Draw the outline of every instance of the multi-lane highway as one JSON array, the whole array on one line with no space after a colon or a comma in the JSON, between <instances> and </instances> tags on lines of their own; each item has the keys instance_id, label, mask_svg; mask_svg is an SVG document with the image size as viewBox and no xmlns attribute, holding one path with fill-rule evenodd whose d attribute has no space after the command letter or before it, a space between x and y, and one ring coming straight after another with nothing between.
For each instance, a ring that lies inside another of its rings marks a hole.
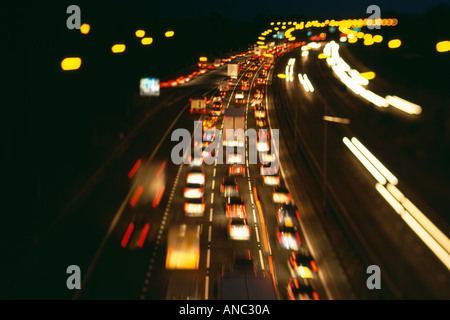
<instances>
[{"instance_id":1,"label":"multi-lane highway","mask_svg":"<svg viewBox=\"0 0 450 320\"><path fill-rule=\"evenodd\" d=\"M399 159L406 156L391 151L396 149L395 140L387 141L377 131L380 123L365 120L373 107L343 88L324 59L318 59L325 42L303 55L300 47L281 48L275 58L245 53L232 59L240 63L241 71L235 79L227 78L227 64L222 65L175 87L163 88L158 102L82 189L46 233L42 241L27 254L17 270L21 277L12 277L8 288L10 297L73 299L222 299L225 273L243 253L252 260L253 270L269 284L277 299L302 298L336 299L447 298L450 279L447 268L382 197L376 186L377 181L348 149L342 138L356 137L388 167L395 169ZM174 163L172 153L178 140L171 135L177 129L186 129L192 136L198 124L206 120L225 80L230 85L221 99L220 115L212 119L212 126L222 134L224 129L224 113L232 109L243 109L245 131L263 129L270 130L270 153L278 163L275 181L286 189L292 217L280 219L280 204L275 202L274 186L268 185L261 173L261 159L252 162L251 151L256 141L245 137L242 164L243 174L231 175L227 158L217 159L212 164ZM178 225L195 226L199 233L198 261L192 270L169 269L166 259L173 249L168 242L169 229ZM227 197L223 195L222 182L230 176L236 180L238 193L245 206L245 220L250 236L244 239L232 238ZM201 187L202 204L191 217L186 212L187 176L194 169L201 169L204 177ZM80 266L82 276L81 289L74 292L66 289L67 269L71 265ZM381 268L382 290L368 290L366 268L375 264ZM189 99L201 95L207 102L205 115L191 114ZM418 199L402 173L393 171L400 178L397 186L408 198ZM311 288L309 295L297 295L287 288L295 282ZM296 253L311 257L297 272L291 266ZM297 74L307 75L313 90L306 91ZM243 93L244 101L238 101L236 93ZM248 89L243 90L242 81L248 81ZM324 119L340 119L340 122L329 122ZM256 117L256 109L266 115ZM281 231L288 226L291 233ZM289 69L293 80L287 79Z\"/></svg>"}]
</instances>

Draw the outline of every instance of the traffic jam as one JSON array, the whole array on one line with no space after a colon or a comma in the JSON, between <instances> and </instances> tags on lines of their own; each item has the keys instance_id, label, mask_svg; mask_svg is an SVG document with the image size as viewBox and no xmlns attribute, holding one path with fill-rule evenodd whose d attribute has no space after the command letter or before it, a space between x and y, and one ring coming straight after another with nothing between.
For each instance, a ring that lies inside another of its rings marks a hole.
<instances>
[{"instance_id":1,"label":"traffic jam","mask_svg":"<svg viewBox=\"0 0 450 320\"><path fill-rule=\"evenodd\" d=\"M274 59L256 55L239 55L228 61L227 77L223 80L210 97L202 96L194 96L189 99L190 113L195 120L201 122L202 130L201 149L198 141L193 141L192 150L186 157L187 174L182 176L184 204L184 212L183 223L187 225L194 224L197 231L202 219L209 217L210 224L217 215L226 219L226 230L228 241L241 248L252 239L256 239L265 250L259 249L259 255L252 252L253 260L259 261L258 267L269 270L279 297L295 300L319 300L314 283L318 278L318 267L301 235L300 215L288 188L283 180L278 159L278 152L271 142L272 137L266 95L268 85L267 81ZM204 245L200 243L199 230L195 242L180 238L184 245L169 243L166 264L166 269L198 269ZM289 278L285 280L275 280L274 262L272 258L271 243L275 245L274 251L281 252L286 259L283 269L287 266ZM253 129L257 132L256 141L229 135L226 129ZM263 207L258 195L261 188L266 192L270 189L272 206ZM273 219L277 225L274 234L267 234L265 219ZM257 163L249 162L249 150L254 147L260 156ZM210 259L211 227L209 227L206 267L210 268ZM169 263L169 251L173 261L174 247L179 247L179 256L175 265ZM218 139L222 142L215 149L207 148ZM209 291L208 287L209 277L207 276L204 298L208 298ZM205 164L205 159L215 157L214 165ZM182 261L197 261L187 267ZM257 183L251 172L259 172ZM210 199L205 191L211 187ZM218 203L222 210L213 209ZM217 160L225 154L225 161ZM220 192L215 193L216 187Z\"/></svg>"}]
</instances>

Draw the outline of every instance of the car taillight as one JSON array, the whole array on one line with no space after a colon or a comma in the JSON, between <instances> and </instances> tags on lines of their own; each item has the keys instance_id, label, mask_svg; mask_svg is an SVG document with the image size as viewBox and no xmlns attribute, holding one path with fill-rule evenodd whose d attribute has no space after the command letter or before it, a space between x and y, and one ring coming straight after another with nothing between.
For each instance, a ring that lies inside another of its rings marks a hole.
<instances>
[{"instance_id":1,"label":"car taillight","mask_svg":"<svg viewBox=\"0 0 450 320\"><path fill-rule=\"evenodd\" d=\"M314 273L315 272L317 273L318 272L318 268L314 260L312 260L311 262L311 266Z\"/></svg>"},{"instance_id":2,"label":"car taillight","mask_svg":"<svg viewBox=\"0 0 450 320\"><path fill-rule=\"evenodd\" d=\"M278 232L277 233L277 237L280 244L282 244L281 234Z\"/></svg>"},{"instance_id":3,"label":"car taillight","mask_svg":"<svg viewBox=\"0 0 450 320\"><path fill-rule=\"evenodd\" d=\"M315 291L312 293L314 300L320 300L318 295Z\"/></svg>"},{"instance_id":4,"label":"car taillight","mask_svg":"<svg viewBox=\"0 0 450 320\"><path fill-rule=\"evenodd\" d=\"M300 245L301 243L301 241L298 233L295 234L297 240Z\"/></svg>"}]
</instances>

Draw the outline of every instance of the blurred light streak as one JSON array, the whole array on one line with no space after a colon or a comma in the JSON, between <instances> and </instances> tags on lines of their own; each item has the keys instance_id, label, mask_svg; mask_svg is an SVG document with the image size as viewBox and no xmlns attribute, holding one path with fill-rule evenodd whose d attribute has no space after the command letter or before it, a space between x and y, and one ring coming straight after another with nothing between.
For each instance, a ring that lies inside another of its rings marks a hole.
<instances>
[{"instance_id":1,"label":"blurred light streak","mask_svg":"<svg viewBox=\"0 0 450 320\"><path fill-rule=\"evenodd\" d=\"M121 246L125 248L126 247L130 237L133 231L134 227L134 226L133 222L131 222L128 227L124 236L121 242Z\"/></svg>"},{"instance_id":2,"label":"blurred light streak","mask_svg":"<svg viewBox=\"0 0 450 320\"><path fill-rule=\"evenodd\" d=\"M447 236L432 223L420 210L393 185L388 183L386 187L389 192L393 195L396 200L400 202L403 206L412 216L432 237L448 252L450 252L450 241Z\"/></svg>"},{"instance_id":3,"label":"blurred light streak","mask_svg":"<svg viewBox=\"0 0 450 320\"><path fill-rule=\"evenodd\" d=\"M370 71L368 72L360 73L360 75L368 80L370 80L374 79L376 75L375 72Z\"/></svg>"},{"instance_id":4,"label":"blurred light streak","mask_svg":"<svg viewBox=\"0 0 450 320\"><path fill-rule=\"evenodd\" d=\"M133 208L135 206L138 200L141 195L143 190L143 186L142 185L138 187L130 202L130 204Z\"/></svg>"},{"instance_id":5,"label":"blurred light streak","mask_svg":"<svg viewBox=\"0 0 450 320\"><path fill-rule=\"evenodd\" d=\"M384 177L368 160L356 147L347 137L344 137L343 140L344 143L356 157L366 168L378 182L382 185L386 184L386 180Z\"/></svg>"},{"instance_id":6,"label":"blurred light streak","mask_svg":"<svg viewBox=\"0 0 450 320\"><path fill-rule=\"evenodd\" d=\"M400 214L404 211L403 207L389 192L384 186L378 183L376 185L376 189L391 206L398 214Z\"/></svg>"},{"instance_id":7,"label":"blurred light streak","mask_svg":"<svg viewBox=\"0 0 450 320\"><path fill-rule=\"evenodd\" d=\"M448 248L449 245L448 238L444 236L445 239L439 239L445 242L446 248L440 245L432 235L425 229L421 223L412 216L411 213L405 210L400 202L383 186L379 184L376 184L376 189L383 197L394 209L401 217L407 224L411 229L428 247L447 268L450 269L450 256ZM398 196L400 192L398 191L399 190L392 192ZM439 231L438 235L443 233ZM391 187L387 186L392 190L392 185Z\"/></svg>"},{"instance_id":8,"label":"blurred light streak","mask_svg":"<svg viewBox=\"0 0 450 320\"><path fill-rule=\"evenodd\" d=\"M360 142L356 137L352 137L351 141L375 167L391 184L396 185L398 184L398 180L379 160Z\"/></svg>"},{"instance_id":9,"label":"blurred light streak","mask_svg":"<svg viewBox=\"0 0 450 320\"><path fill-rule=\"evenodd\" d=\"M344 118L335 117L329 116L323 116L323 120L331 122L346 124L350 124L350 119Z\"/></svg>"},{"instance_id":10,"label":"blurred light streak","mask_svg":"<svg viewBox=\"0 0 450 320\"><path fill-rule=\"evenodd\" d=\"M158 191L156 195L152 204L153 207L155 208L160 202L163 194L165 190L165 186L161 186Z\"/></svg>"},{"instance_id":11,"label":"blurred light streak","mask_svg":"<svg viewBox=\"0 0 450 320\"><path fill-rule=\"evenodd\" d=\"M388 95L385 99L390 105L410 114L414 114L418 115L422 112L422 108L418 105L407 101L396 96L392 96Z\"/></svg>"},{"instance_id":12,"label":"blurred light streak","mask_svg":"<svg viewBox=\"0 0 450 320\"><path fill-rule=\"evenodd\" d=\"M146 223L142 231L141 235L139 239L138 245L141 249L144 243L149 230L149 223Z\"/></svg>"},{"instance_id":13,"label":"blurred light streak","mask_svg":"<svg viewBox=\"0 0 450 320\"><path fill-rule=\"evenodd\" d=\"M136 172L139 167L141 163L141 159L138 159L133 167L130 171L128 175L129 178L132 178Z\"/></svg>"},{"instance_id":14,"label":"blurred light streak","mask_svg":"<svg viewBox=\"0 0 450 320\"><path fill-rule=\"evenodd\" d=\"M164 169L165 166L167 161L165 160L164 160L161 166L156 175L156 178L158 178L161 174Z\"/></svg>"}]
</instances>

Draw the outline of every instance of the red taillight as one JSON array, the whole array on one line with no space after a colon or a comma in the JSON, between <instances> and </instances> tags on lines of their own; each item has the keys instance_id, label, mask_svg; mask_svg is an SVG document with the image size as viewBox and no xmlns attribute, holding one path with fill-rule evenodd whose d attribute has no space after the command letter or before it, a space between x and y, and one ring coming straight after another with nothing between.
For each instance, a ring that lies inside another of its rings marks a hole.
<instances>
[{"instance_id":1,"label":"red taillight","mask_svg":"<svg viewBox=\"0 0 450 320\"><path fill-rule=\"evenodd\" d=\"M295 210L298 221L300 221L299 213L297 209L296 212Z\"/></svg>"},{"instance_id":2,"label":"red taillight","mask_svg":"<svg viewBox=\"0 0 450 320\"><path fill-rule=\"evenodd\" d=\"M320 300L318 295L315 291L312 293L314 300Z\"/></svg>"},{"instance_id":3,"label":"red taillight","mask_svg":"<svg viewBox=\"0 0 450 320\"><path fill-rule=\"evenodd\" d=\"M301 241L298 233L295 234L297 240L300 245L301 243Z\"/></svg>"},{"instance_id":4,"label":"red taillight","mask_svg":"<svg viewBox=\"0 0 450 320\"><path fill-rule=\"evenodd\" d=\"M311 266L314 273L315 272L317 273L318 272L318 268L314 260L312 260L311 262Z\"/></svg>"},{"instance_id":5,"label":"red taillight","mask_svg":"<svg viewBox=\"0 0 450 320\"><path fill-rule=\"evenodd\" d=\"M277 233L277 237L280 244L282 244L281 234L278 232Z\"/></svg>"},{"instance_id":6,"label":"red taillight","mask_svg":"<svg viewBox=\"0 0 450 320\"><path fill-rule=\"evenodd\" d=\"M184 207L184 211L187 212L188 204L189 203L185 203Z\"/></svg>"}]
</instances>

